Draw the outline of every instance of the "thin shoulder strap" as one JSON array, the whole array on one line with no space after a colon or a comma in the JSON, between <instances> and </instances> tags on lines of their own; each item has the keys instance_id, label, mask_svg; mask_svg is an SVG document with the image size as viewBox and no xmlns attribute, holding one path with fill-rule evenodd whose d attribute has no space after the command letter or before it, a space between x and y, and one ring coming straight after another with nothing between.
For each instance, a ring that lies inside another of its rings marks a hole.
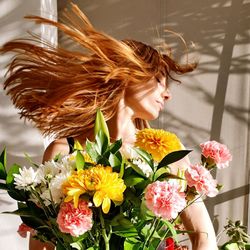
<instances>
[{"instance_id":1,"label":"thin shoulder strap","mask_svg":"<svg viewBox=\"0 0 250 250\"><path fill-rule=\"evenodd\" d=\"M74 138L72 137L68 137L67 140L69 147L69 152L70 154L73 153L74 147Z\"/></svg>"}]
</instances>

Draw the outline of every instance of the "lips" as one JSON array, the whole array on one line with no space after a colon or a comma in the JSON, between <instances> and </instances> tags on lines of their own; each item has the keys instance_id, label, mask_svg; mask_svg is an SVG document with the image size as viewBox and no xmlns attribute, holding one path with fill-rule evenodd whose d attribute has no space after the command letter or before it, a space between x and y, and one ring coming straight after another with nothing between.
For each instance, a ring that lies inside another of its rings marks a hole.
<instances>
[{"instance_id":1,"label":"lips","mask_svg":"<svg viewBox=\"0 0 250 250\"><path fill-rule=\"evenodd\" d=\"M159 105L161 110L163 110L164 106L164 102L157 101L157 102Z\"/></svg>"}]
</instances>

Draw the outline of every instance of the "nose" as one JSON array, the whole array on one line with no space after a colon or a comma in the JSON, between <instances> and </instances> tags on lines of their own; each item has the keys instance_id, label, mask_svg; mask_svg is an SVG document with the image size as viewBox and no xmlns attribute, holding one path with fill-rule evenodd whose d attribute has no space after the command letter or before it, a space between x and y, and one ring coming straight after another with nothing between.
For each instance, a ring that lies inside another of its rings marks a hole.
<instances>
[{"instance_id":1,"label":"nose","mask_svg":"<svg viewBox=\"0 0 250 250\"><path fill-rule=\"evenodd\" d=\"M164 100L165 101L170 100L172 97L171 93L169 89L170 88L166 88L162 94L162 96Z\"/></svg>"}]
</instances>

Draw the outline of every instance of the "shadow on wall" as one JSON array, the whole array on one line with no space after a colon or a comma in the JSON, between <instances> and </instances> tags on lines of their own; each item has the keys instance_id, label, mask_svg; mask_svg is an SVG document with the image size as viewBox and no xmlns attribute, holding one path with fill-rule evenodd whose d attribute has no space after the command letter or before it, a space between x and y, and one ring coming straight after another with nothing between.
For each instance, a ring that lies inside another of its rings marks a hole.
<instances>
[{"instance_id":1,"label":"shadow on wall","mask_svg":"<svg viewBox=\"0 0 250 250\"><path fill-rule=\"evenodd\" d=\"M28 153L34 160L40 162L43 151L43 142L40 133L28 122L25 123L23 119L19 119L18 111L14 107L6 93L3 89L4 75L6 71L5 67L9 63L11 58L9 54L7 55L1 56L0 61L1 66L0 69L0 123L0 149L1 151L5 145L7 147L8 157L8 166L16 162L22 164L27 165L27 162L24 158L24 152ZM4 0L0 2L0 45L1 46L10 39L27 37L27 31L31 31L35 33L40 33L40 27L29 21L24 20L24 16L29 14L40 15L40 2L36 1L31 1L28 6L21 0L10 1Z\"/></svg>"}]
</instances>

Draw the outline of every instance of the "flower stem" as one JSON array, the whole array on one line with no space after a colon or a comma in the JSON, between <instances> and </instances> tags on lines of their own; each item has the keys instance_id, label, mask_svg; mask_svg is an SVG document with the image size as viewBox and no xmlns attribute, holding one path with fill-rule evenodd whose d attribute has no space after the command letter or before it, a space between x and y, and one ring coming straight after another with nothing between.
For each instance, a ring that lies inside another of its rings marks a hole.
<instances>
[{"instance_id":1,"label":"flower stem","mask_svg":"<svg viewBox=\"0 0 250 250\"><path fill-rule=\"evenodd\" d=\"M156 229L156 227L157 227L160 220L159 218L155 217L152 224L151 223L151 227L150 227L148 236L147 236L145 241L143 245L143 249L142 250L146 249L147 245L154 233Z\"/></svg>"},{"instance_id":2,"label":"flower stem","mask_svg":"<svg viewBox=\"0 0 250 250\"><path fill-rule=\"evenodd\" d=\"M106 233L105 224L104 218L103 217L101 208L99 208L99 215L101 224L101 228L102 236L104 240L105 244L105 250L109 250L110 249L109 246L109 238Z\"/></svg>"}]
</instances>

